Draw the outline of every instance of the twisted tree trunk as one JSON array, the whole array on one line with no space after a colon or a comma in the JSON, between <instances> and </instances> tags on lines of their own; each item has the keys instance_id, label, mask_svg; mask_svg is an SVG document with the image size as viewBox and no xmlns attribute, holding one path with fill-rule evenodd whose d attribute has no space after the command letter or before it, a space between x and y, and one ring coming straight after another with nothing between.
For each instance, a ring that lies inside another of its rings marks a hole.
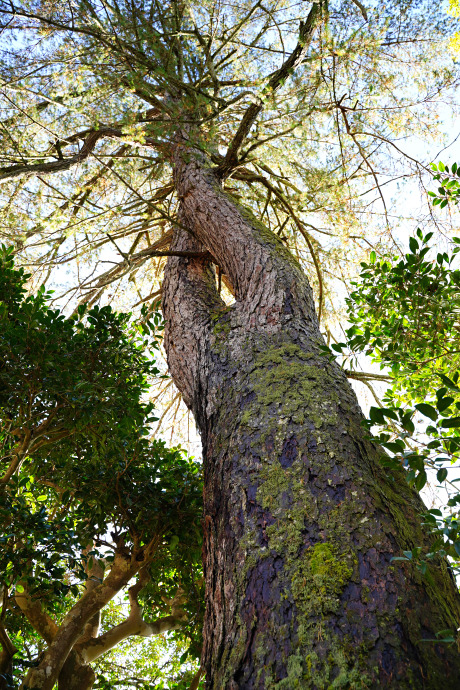
<instances>
[{"instance_id":1,"label":"twisted tree trunk","mask_svg":"<svg viewBox=\"0 0 460 690\"><path fill-rule=\"evenodd\" d=\"M197 422L202 438L205 473L204 508L205 549L204 554L207 591L203 660L209 690L320 688L458 688L460 656L454 647L425 641L444 628L457 629L460 621L460 597L444 562L431 569L431 582L409 566L392 565L391 558L410 548L430 544L420 525L424 507L418 495L409 488L402 473L395 481L386 477L379 462L381 451L366 440L359 406L342 370L321 353L322 340L309 284L300 267L278 239L222 190L218 180L202 158L178 148L175 159L175 183L182 207L172 249L182 251L209 251L234 287L235 303L227 308L217 292L213 265L205 258L169 257L165 278L164 311L167 324L166 345L171 372Z\"/></svg>"}]
</instances>

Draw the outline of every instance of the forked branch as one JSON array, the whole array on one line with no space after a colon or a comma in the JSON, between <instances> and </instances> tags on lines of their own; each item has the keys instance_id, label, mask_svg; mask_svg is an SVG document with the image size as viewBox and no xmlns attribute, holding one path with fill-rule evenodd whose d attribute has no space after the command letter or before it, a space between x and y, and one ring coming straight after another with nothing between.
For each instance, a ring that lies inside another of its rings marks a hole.
<instances>
[{"instance_id":1,"label":"forked branch","mask_svg":"<svg viewBox=\"0 0 460 690\"><path fill-rule=\"evenodd\" d=\"M248 107L229 146L224 160L218 168L218 173L222 178L226 177L237 164L240 150L251 128L264 106L264 101L278 89L302 62L306 54L314 34L321 22L324 15L326 2L314 2L305 22L300 22L299 38L296 46L291 54L280 67L270 77L260 97Z\"/></svg>"}]
</instances>

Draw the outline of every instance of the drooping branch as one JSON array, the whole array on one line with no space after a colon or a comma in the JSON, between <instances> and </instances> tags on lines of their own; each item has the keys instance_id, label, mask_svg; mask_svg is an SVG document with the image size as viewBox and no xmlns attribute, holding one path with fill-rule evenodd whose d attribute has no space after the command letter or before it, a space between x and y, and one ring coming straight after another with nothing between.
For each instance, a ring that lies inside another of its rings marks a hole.
<instances>
[{"instance_id":1,"label":"drooping branch","mask_svg":"<svg viewBox=\"0 0 460 690\"><path fill-rule=\"evenodd\" d=\"M0 182L8 182L16 178L38 174L55 173L68 170L74 165L79 163L86 159L92 152L97 142L104 134L104 129L90 132L87 136L82 147L79 152L72 156L65 159L61 159L42 163L15 165L0 169Z\"/></svg>"},{"instance_id":2,"label":"drooping branch","mask_svg":"<svg viewBox=\"0 0 460 690\"><path fill-rule=\"evenodd\" d=\"M116 280L119 280L136 268L137 269L150 258L157 258L174 256L185 258L193 258L210 261L211 256L207 251L186 251L171 249L167 249L171 242L172 236L172 230L163 236L151 246L134 254L122 255L124 260L115 266L95 279L89 280L80 286L80 290L88 290L81 302L84 303L93 303L102 293L105 288Z\"/></svg>"}]
</instances>

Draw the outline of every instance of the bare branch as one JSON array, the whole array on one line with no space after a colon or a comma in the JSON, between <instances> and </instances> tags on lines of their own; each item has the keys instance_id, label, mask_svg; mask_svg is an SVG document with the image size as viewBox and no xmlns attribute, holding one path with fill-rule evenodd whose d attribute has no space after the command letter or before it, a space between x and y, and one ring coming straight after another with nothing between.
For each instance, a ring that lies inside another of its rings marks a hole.
<instances>
[{"instance_id":1,"label":"bare branch","mask_svg":"<svg viewBox=\"0 0 460 690\"><path fill-rule=\"evenodd\" d=\"M80 151L74 155L67 158L41 163L15 165L4 168L0 168L0 184L4 182L8 182L18 177L29 176L36 174L50 174L68 170L73 166L85 160L93 151L98 140L104 137L113 138L125 138L122 130L108 126L95 130L89 130L73 135L68 139L69 143L85 136L84 143ZM164 142L159 142L147 136L142 143L130 141L130 145L137 146L160 147L164 148Z\"/></svg>"},{"instance_id":2,"label":"bare branch","mask_svg":"<svg viewBox=\"0 0 460 690\"><path fill-rule=\"evenodd\" d=\"M186 600L183 590L179 588L174 598L169 602L172 611L171 615L157 619L151 624L144 622L142 615L142 610L138 602L138 594L150 579L146 568L144 567L136 584L129 588L130 613L127 619L118 625L112 628L97 638L88 640L82 645L78 645L78 650L86 663L92 662L111 649L117 644L128 637L135 636L150 637L180 627L186 619L186 615L182 607Z\"/></svg>"}]
</instances>

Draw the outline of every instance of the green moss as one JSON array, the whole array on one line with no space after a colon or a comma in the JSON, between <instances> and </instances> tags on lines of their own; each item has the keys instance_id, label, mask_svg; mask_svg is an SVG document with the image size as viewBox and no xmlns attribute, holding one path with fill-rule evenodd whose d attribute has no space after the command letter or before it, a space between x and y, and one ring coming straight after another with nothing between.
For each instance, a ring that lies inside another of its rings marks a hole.
<instances>
[{"instance_id":1,"label":"green moss","mask_svg":"<svg viewBox=\"0 0 460 690\"><path fill-rule=\"evenodd\" d=\"M264 430L265 435L269 430L276 431L279 426L284 427L283 420L302 424L309 418L318 430L324 423L337 424L337 418L334 409L337 398L332 386L333 381L327 371L313 363L312 356L293 344L285 344L277 347L273 346L254 356L254 366L251 376L252 386L257 398L245 411L242 418L242 424L254 426L262 416L263 409L274 405L278 411L278 415L263 415L271 422L268 429ZM318 399L317 390L330 390L329 399Z\"/></svg>"},{"instance_id":2,"label":"green moss","mask_svg":"<svg viewBox=\"0 0 460 690\"><path fill-rule=\"evenodd\" d=\"M361 598L362 602L366 604L370 601L370 588L367 586L363 585L362 587L361 594Z\"/></svg>"},{"instance_id":3,"label":"green moss","mask_svg":"<svg viewBox=\"0 0 460 690\"><path fill-rule=\"evenodd\" d=\"M304 673L303 668L303 660L301 656L297 655L293 655L288 659L287 672L287 677L279 682L273 687L277 690L290 690L294 688L303 688L303 677Z\"/></svg>"},{"instance_id":4,"label":"green moss","mask_svg":"<svg viewBox=\"0 0 460 690\"><path fill-rule=\"evenodd\" d=\"M356 557L350 553L342 553L335 540L318 543L299 556L303 540L302 532L306 515L318 520L316 501L302 481L302 462L298 458L290 468L283 469L277 461L262 470L263 481L257 493L257 498L261 505L272 512L275 522L264 530L268 540L267 556L273 552L282 553L285 560L285 571L290 588L284 594L296 604L297 613L299 650L314 649L316 643L331 636L326 621L339 610L341 595L353 576L357 563ZM359 658L347 656L339 639L330 639L327 645L331 651L328 660L321 659L313 651L304 659L296 653L287 660L288 676L278 683L269 677L265 677L265 687L269 690L287 690L291 688L313 689L340 688L368 688L368 682L363 672L365 665L360 663ZM332 520L347 528L347 501ZM280 508L282 495L287 492L290 497L290 505L286 508ZM263 658L265 652L262 648L255 652ZM335 523L331 530L336 535Z\"/></svg>"},{"instance_id":5,"label":"green moss","mask_svg":"<svg viewBox=\"0 0 460 690\"><path fill-rule=\"evenodd\" d=\"M234 308L230 305L218 310L211 314L211 320L213 324L213 333L217 339L223 336L226 337L230 332L231 328L231 324L229 312Z\"/></svg>"},{"instance_id":6,"label":"green moss","mask_svg":"<svg viewBox=\"0 0 460 690\"><path fill-rule=\"evenodd\" d=\"M337 611L339 604L339 597L350 580L353 573L353 560L346 556L339 556L333 544L328 542L322 542L307 550L303 558L299 560L293 573L291 581L293 598L302 614L302 633L306 635L308 626L306 620L314 619L319 614L323 615ZM303 637L299 632L299 638Z\"/></svg>"}]
</instances>

